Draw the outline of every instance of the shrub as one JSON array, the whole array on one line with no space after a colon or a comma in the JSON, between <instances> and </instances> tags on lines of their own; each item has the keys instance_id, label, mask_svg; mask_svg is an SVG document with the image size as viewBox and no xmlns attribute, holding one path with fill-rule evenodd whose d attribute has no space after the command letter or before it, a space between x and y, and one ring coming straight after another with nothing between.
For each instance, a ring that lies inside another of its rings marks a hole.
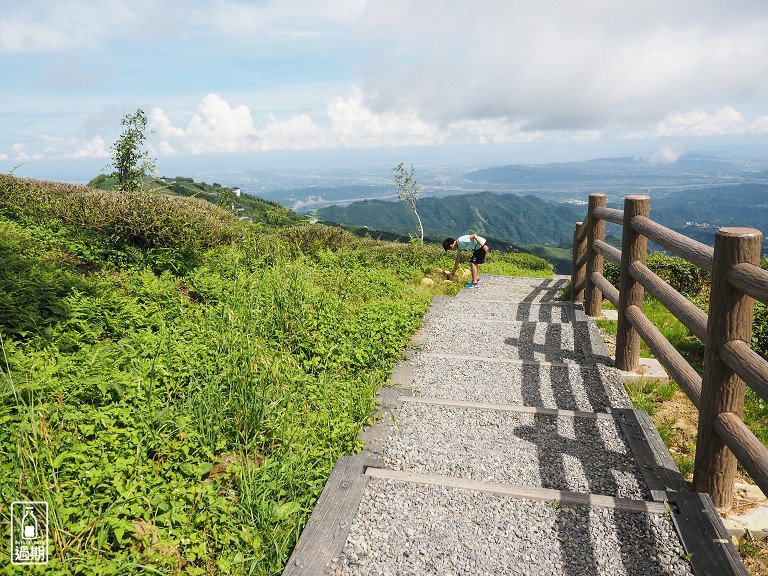
<instances>
[{"instance_id":1,"label":"shrub","mask_svg":"<svg viewBox=\"0 0 768 576\"><path fill-rule=\"evenodd\" d=\"M99 232L116 241L129 242L143 248L169 248L184 249L213 246L229 242L242 235L245 226L227 212L199 199L154 194L101 191L84 186L17 178L7 175L0 175L0 200L4 203L6 212L16 216L30 215L43 220L57 219Z\"/></svg>"},{"instance_id":2,"label":"shrub","mask_svg":"<svg viewBox=\"0 0 768 576\"><path fill-rule=\"evenodd\" d=\"M705 287L709 285L710 279L709 273L680 257L667 255L661 252L655 252L648 255L646 263L647 267L678 292L690 298L699 295ZM604 276L610 283L618 288L620 281L620 271L618 266L611 262L606 261L604 265Z\"/></svg>"},{"instance_id":3,"label":"shrub","mask_svg":"<svg viewBox=\"0 0 768 576\"><path fill-rule=\"evenodd\" d=\"M313 225L295 226L288 227L279 231L277 237L282 239L288 243L293 249L295 253L301 254L312 255L316 254L319 250L326 249L336 250L348 243L354 238L352 234L340 228L319 224L311 224Z\"/></svg>"}]
</instances>

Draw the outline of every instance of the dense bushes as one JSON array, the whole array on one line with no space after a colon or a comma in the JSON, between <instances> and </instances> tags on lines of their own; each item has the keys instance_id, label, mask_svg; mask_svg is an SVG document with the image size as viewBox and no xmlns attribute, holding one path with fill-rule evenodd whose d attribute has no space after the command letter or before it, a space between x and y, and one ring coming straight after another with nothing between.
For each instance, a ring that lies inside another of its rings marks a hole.
<instances>
[{"instance_id":1,"label":"dense bushes","mask_svg":"<svg viewBox=\"0 0 768 576\"><path fill-rule=\"evenodd\" d=\"M59 219L64 222L96 231L115 241L133 244L141 248L167 248L181 250L210 247L231 241L243 234L243 225L229 213L199 199L156 194L101 191L83 186L16 178L12 176L0 174L0 200L6 213L17 217L30 216L40 219Z\"/></svg>"},{"instance_id":2,"label":"dense bushes","mask_svg":"<svg viewBox=\"0 0 768 576\"><path fill-rule=\"evenodd\" d=\"M708 273L695 265L682 258L665 254L661 252L655 252L648 255L646 265L650 269L675 290L688 297L698 296L704 288L709 286L710 278ZM619 267L611 262L606 261L604 267L604 275L609 282L618 288L620 279Z\"/></svg>"},{"instance_id":3,"label":"dense bushes","mask_svg":"<svg viewBox=\"0 0 768 576\"><path fill-rule=\"evenodd\" d=\"M243 225L213 206L184 198L107 193L80 187L0 176L0 321L0 445L5 447L0 467L2 501L33 500L49 502L53 545L46 573L59 575L134 572L177 574L279 574L337 458L359 448L358 432L371 415L375 391L384 383L428 306L430 295L419 283L424 273L453 263L440 247L361 240L339 228L318 225L283 228ZM499 258L499 264L548 266L537 259L520 262L512 255ZM0 519L7 524L8 506L0 508Z\"/></svg>"}]
</instances>

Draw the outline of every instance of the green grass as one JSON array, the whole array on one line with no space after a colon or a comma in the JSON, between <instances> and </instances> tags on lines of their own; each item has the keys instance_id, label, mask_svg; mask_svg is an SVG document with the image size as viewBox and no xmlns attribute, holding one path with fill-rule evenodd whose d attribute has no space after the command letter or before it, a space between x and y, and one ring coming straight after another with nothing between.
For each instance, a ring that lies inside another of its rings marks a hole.
<instances>
[{"instance_id":1,"label":"green grass","mask_svg":"<svg viewBox=\"0 0 768 576\"><path fill-rule=\"evenodd\" d=\"M183 251L159 224L143 238L102 233L105 220L126 231L119 216L132 201L85 190L82 196L108 213L84 227L73 221L80 188L2 178L0 196L11 199L0 215L0 380L0 448L0 518L7 523L11 500L43 500L51 509L52 555L45 574L161 573L166 574L280 574L337 458L360 450L359 431L372 415L376 390L385 383L436 292L423 289L420 282L432 270L446 266L442 247L373 242L324 225L277 228L263 224L216 236L228 221L214 206L187 220L185 238L206 237L206 242L187 242ZM182 224L177 205L145 199L135 206L153 210L153 215L132 214L131 227L146 221ZM531 274L545 274L544 261L509 258L496 263L524 274L525 261L534 265Z\"/></svg>"},{"instance_id":2,"label":"green grass","mask_svg":"<svg viewBox=\"0 0 768 576\"><path fill-rule=\"evenodd\" d=\"M509 253L491 252L486 259L486 262L480 266L481 273L515 276L528 276L544 278L550 277L553 272L553 266L547 261L537 256L521 253Z\"/></svg>"}]
</instances>

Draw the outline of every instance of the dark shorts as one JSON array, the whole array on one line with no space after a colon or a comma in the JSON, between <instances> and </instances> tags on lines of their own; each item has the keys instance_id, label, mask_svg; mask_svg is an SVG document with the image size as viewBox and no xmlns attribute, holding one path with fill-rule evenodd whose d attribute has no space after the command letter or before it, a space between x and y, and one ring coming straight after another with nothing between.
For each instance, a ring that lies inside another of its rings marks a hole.
<instances>
[{"instance_id":1,"label":"dark shorts","mask_svg":"<svg viewBox=\"0 0 768 576\"><path fill-rule=\"evenodd\" d=\"M476 249L472 253L471 262L478 265L484 263L487 251L483 248Z\"/></svg>"}]
</instances>

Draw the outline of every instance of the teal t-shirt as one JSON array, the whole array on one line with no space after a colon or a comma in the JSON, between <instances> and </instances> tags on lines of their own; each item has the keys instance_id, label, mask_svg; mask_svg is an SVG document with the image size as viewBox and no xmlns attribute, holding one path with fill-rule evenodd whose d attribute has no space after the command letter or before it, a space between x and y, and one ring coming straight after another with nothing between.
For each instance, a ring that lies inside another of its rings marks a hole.
<instances>
[{"instance_id":1,"label":"teal t-shirt","mask_svg":"<svg viewBox=\"0 0 768 576\"><path fill-rule=\"evenodd\" d=\"M464 235L457 238L457 245L458 249L463 250L476 250L482 247L486 242L484 238L477 236L477 240L473 238L470 238L470 235Z\"/></svg>"}]
</instances>

